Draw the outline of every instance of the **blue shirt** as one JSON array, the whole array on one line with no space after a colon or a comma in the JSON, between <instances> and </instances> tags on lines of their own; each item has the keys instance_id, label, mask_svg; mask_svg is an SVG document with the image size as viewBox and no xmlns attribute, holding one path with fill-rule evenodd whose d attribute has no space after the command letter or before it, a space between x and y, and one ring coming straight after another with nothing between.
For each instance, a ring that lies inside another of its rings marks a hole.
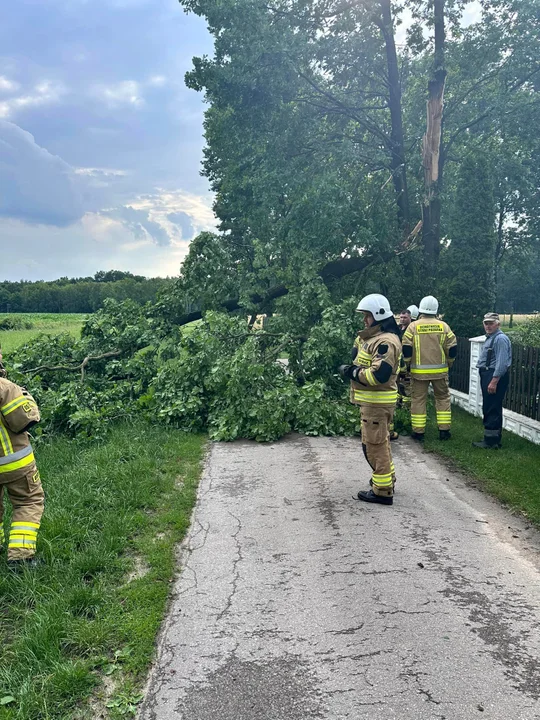
<instances>
[{"instance_id":1,"label":"blue shirt","mask_svg":"<svg viewBox=\"0 0 540 720\"><path fill-rule=\"evenodd\" d=\"M509 370L512 362L512 352L510 340L499 328L497 331L487 338L482 348L477 367L482 369L486 368L494 370L493 377L501 377ZM491 353L487 352L492 349Z\"/></svg>"}]
</instances>

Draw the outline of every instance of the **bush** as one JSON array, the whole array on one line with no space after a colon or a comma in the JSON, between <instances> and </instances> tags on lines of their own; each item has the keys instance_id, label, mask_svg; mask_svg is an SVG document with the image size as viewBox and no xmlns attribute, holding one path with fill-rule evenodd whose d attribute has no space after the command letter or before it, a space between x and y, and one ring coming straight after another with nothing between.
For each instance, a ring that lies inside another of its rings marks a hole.
<instances>
[{"instance_id":1,"label":"bush","mask_svg":"<svg viewBox=\"0 0 540 720\"><path fill-rule=\"evenodd\" d=\"M12 316L9 316L0 318L0 331L32 329L34 324L30 321L20 317Z\"/></svg>"},{"instance_id":2,"label":"bush","mask_svg":"<svg viewBox=\"0 0 540 720\"><path fill-rule=\"evenodd\" d=\"M536 347L540 347L540 316L529 319L525 322L519 325L516 329L512 331L511 336L512 340L524 346Z\"/></svg>"}]
</instances>

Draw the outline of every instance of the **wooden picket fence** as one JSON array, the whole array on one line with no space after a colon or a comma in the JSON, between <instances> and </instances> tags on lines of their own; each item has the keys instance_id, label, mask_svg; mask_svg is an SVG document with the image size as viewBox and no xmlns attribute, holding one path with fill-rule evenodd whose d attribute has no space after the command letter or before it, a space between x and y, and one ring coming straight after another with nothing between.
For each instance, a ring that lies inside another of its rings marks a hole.
<instances>
[{"instance_id":1,"label":"wooden picket fence","mask_svg":"<svg viewBox=\"0 0 540 720\"><path fill-rule=\"evenodd\" d=\"M532 419L540 421L540 348L528 347L512 343L512 355L513 355L509 386L503 404L505 408ZM457 357L449 375L450 387L458 391L468 394L469 390L471 342L467 339L458 337ZM472 371L477 372L473 367Z\"/></svg>"},{"instance_id":2,"label":"wooden picket fence","mask_svg":"<svg viewBox=\"0 0 540 720\"><path fill-rule=\"evenodd\" d=\"M510 373L509 387L504 400L504 407L517 413L536 420L540 420L540 348L535 348L523 346L512 343L512 367Z\"/></svg>"}]
</instances>

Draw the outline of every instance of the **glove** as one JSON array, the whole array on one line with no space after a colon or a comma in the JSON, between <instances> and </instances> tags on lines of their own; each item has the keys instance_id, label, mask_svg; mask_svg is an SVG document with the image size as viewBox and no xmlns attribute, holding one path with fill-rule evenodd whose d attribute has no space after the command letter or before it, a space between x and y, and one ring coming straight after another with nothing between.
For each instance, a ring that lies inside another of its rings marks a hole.
<instances>
[{"instance_id":1,"label":"glove","mask_svg":"<svg viewBox=\"0 0 540 720\"><path fill-rule=\"evenodd\" d=\"M344 378L347 378L351 380L355 380L358 373L359 367L352 365L341 365L338 369L339 374Z\"/></svg>"}]
</instances>

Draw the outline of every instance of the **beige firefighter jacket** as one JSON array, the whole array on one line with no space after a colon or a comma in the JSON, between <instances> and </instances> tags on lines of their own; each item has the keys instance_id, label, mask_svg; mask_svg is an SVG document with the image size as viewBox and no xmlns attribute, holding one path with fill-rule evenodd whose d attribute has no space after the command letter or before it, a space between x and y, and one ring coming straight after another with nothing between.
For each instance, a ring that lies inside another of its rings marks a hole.
<instances>
[{"instance_id":1,"label":"beige firefighter jacket","mask_svg":"<svg viewBox=\"0 0 540 720\"><path fill-rule=\"evenodd\" d=\"M397 375L399 371L399 360L401 352L401 344L398 336L393 333L383 332L378 324L363 330L357 337L354 345L357 350L353 363L362 369L358 376L358 382L351 381L350 401L356 404L375 406L395 406L397 399Z\"/></svg>"},{"instance_id":2,"label":"beige firefighter jacket","mask_svg":"<svg viewBox=\"0 0 540 720\"><path fill-rule=\"evenodd\" d=\"M18 479L26 474L35 461L27 430L41 419L37 405L31 395L24 389L4 378L0 378L0 484L8 483Z\"/></svg>"},{"instance_id":3,"label":"beige firefighter jacket","mask_svg":"<svg viewBox=\"0 0 540 720\"><path fill-rule=\"evenodd\" d=\"M447 377L449 369L454 361L456 351L451 349L457 347L457 339L448 324L432 316L422 316L410 324L402 337L403 349L403 354L406 362L410 364L411 377L415 379L428 381Z\"/></svg>"}]
</instances>

